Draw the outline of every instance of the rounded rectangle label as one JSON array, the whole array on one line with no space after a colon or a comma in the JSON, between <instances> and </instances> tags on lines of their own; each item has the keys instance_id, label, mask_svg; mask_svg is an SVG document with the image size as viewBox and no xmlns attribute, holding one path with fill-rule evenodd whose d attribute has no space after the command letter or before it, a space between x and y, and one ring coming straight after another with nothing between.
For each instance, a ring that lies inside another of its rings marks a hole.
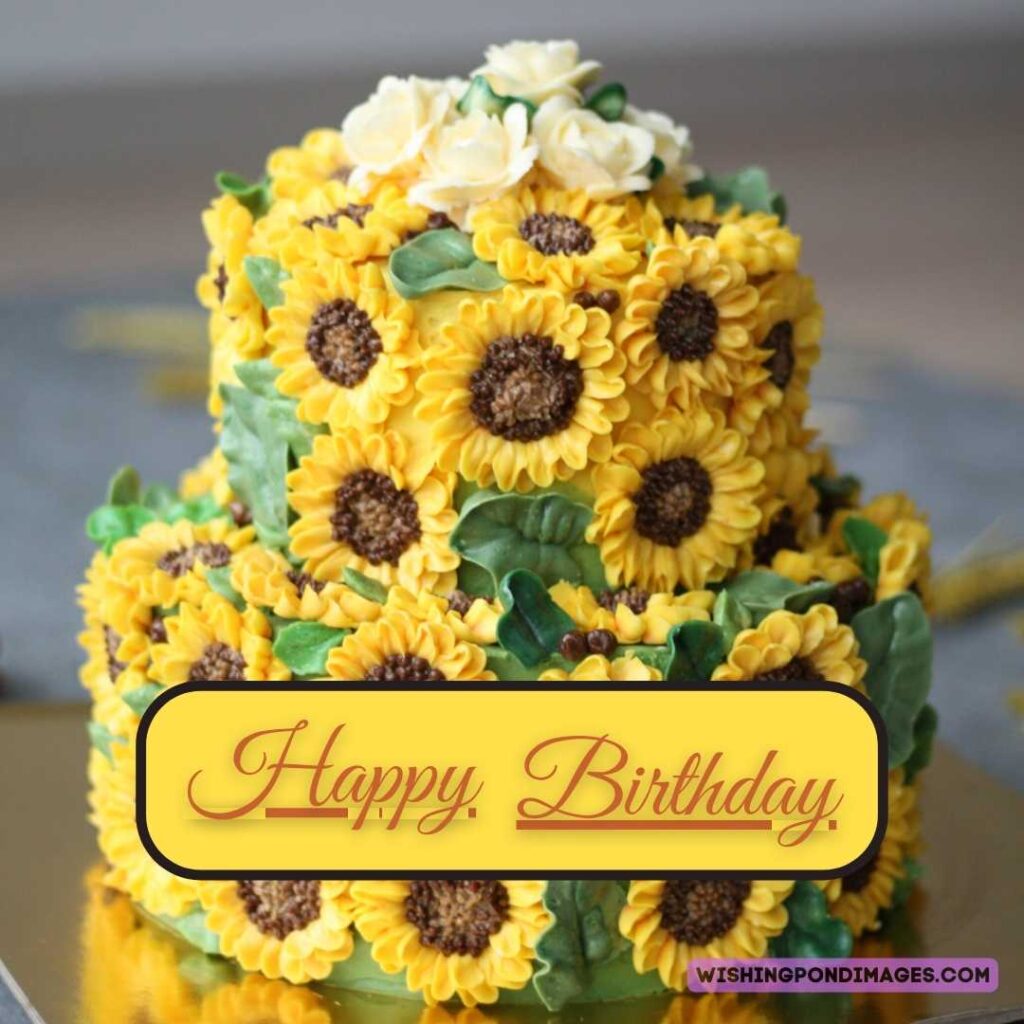
<instances>
[{"instance_id":1,"label":"rounded rectangle label","mask_svg":"<svg viewBox=\"0 0 1024 1024\"><path fill-rule=\"evenodd\" d=\"M884 728L868 700L844 686L729 684L684 687L593 684L584 688L526 683L368 688L357 684L194 684L168 689L145 712L138 737L137 823L150 855L174 873L194 878L669 877L692 873L706 877L823 878L853 871L873 854L886 825Z\"/></svg>"}]
</instances>

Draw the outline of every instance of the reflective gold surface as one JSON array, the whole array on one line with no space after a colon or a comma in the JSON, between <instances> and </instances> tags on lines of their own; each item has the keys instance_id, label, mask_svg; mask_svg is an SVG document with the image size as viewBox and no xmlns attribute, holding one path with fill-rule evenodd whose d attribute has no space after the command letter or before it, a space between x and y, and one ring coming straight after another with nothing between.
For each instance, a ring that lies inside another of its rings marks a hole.
<instances>
[{"instance_id":1,"label":"reflective gold surface","mask_svg":"<svg viewBox=\"0 0 1024 1024\"><path fill-rule=\"evenodd\" d=\"M848 1024L882 1021L896 1024L972 1008L1024 1006L1024 799L942 748L927 775L923 804L926 841L924 886L884 940L874 939L857 950L864 955L995 956L1001 963L1001 989L994 995L793 996L784 998L680 997L568 1010L556 1015L540 1010L427 1010L415 1002L301 988L238 973L224 961L204 956L137 916L127 900L99 884L95 840L85 820L85 708L13 706L0 709L0 956L46 1024L191 1024L198 1021L238 1024L483 1024L487 1021L688 1024L780 1022Z\"/></svg>"}]
</instances>

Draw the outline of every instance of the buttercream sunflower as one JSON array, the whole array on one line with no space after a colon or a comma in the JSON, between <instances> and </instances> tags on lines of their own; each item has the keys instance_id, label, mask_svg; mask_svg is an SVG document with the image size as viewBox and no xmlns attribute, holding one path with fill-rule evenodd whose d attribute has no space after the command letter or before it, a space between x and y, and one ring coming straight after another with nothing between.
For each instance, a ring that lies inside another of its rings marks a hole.
<instances>
[{"instance_id":1,"label":"buttercream sunflower","mask_svg":"<svg viewBox=\"0 0 1024 1024\"><path fill-rule=\"evenodd\" d=\"M167 641L153 646L150 673L152 680L168 687L194 681L286 680L291 677L287 667L272 654L272 626L258 609L250 607L240 612L229 600L209 591L198 606L184 601L176 613L163 620Z\"/></svg>"},{"instance_id":2,"label":"buttercream sunflower","mask_svg":"<svg viewBox=\"0 0 1024 1024\"><path fill-rule=\"evenodd\" d=\"M271 311L272 326L268 332L274 364L283 370L275 382L282 393L298 399L298 417L310 423L328 423L336 430L351 425L382 424L393 407L405 404L414 396L411 369L418 359L418 345L411 307L388 289L379 266L369 263L355 266L341 259L323 259L316 268L301 267L282 286L286 301Z\"/></svg>"},{"instance_id":3,"label":"buttercream sunflower","mask_svg":"<svg viewBox=\"0 0 1024 1024\"><path fill-rule=\"evenodd\" d=\"M633 944L632 953L634 969L641 974L656 969L664 985L678 991L685 990L687 967L692 958L758 958L766 955L769 939L781 934L789 918L783 903L793 888L793 882L685 879L661 881L632 881L619 920L619 931Z\"/></svg>"},{"instance_id":4,"label":"buttercream sunflower","mask_svg":"<svg viewBox=\"0 0 1024 1024\"><path fill-rule=\"evenodd\" d=\"M278 617L292 620L315 621L334 628L350 628L377 617L381 611L382 605L361 596L345 583L322 581L295 567L279 552L255 544L238 554L232 565L231 584L250 606L268 610Z\"/></svg>"},{"instance_id":5,"label":"buttercream sunflower","mask_svg":"<svg viewBox=\"0 0 1024 1024\"><path fill-rule=\"evenodd\" d=\"M136 536L124 539L114 549L110 563L110 574L115 580L133 589L142 601L150 605L171 608L183 600L200 600L207 589L205 574L207 570L227 567L236 553L253 542L255 535L253 526L237 527L225 518L217 517L205 523L197 524L185 519L170 523L155 521L145 524Z\"/></svg>"},{"instance_id":6,"label":"buttercream sunflower","mask_svg":"<svg viewBox=\"0 0 1024 1024\"><path fill-rule=\"evenodd\" d=\"M228 481L228 465L222 449L218 446L191 468L183 473L179 480L179 494L185 500L209 496L213 497L217 504L222 507L231 507L235 501L235 497ZM240 516L235 514L236 522Z\"/></svg>"},{"instance_id":7,"label":"buttercream sunflower","mask_svg":"<svg viewBox=\"0 0 1024 1024\"><path fill-rule=\"evenodd\" d=\"M447 591L454 587L459 556L449 548L447 539L458 518L453 506L454 476L415 456L403 436L394 431L379 433L350 429L315 437L312 450L287 477L288 500L298 517L290 528L292 554L303 561L303 570L320 582L341 582L344 568L352 568L389 586L396 583L414 591L425 588Z\"/></svg>"},{"instance_id":8,"label":"buttercream sunflower","mask_svg":"<svg viewBox=\"0 0 1024 1024\"><path fill-rule=\"evenodd\" d=\"M859 657L857 640L851 628L839 622L836 608L818 603L802 614L779 609L766 616L757 627L744 630L737 635L725 662L717 667L712 674L712 681L816 682L825 681L850 686L861 690L867 663Z\"/></svg>"},{"instance_id":9,"label":"buttercream sunflower","mask_svg":"<svg viewBox=\"0 0 1024 1024\"><path fill-rule=\"evenodd\" d=\"M700 236L685 246L665 245L654 248L645 273L632 276L626 290L624 314L616 329L616 340L628 357L627 379L662 405L670 394L684 407L690 405L690 395L706 392L726 397L764 377L751 336L759 291L747 282L747 274L739 263L723 256L713 240Z\"/></svg>"},{"instance_id":10,"label":"buttercream sunflower","mask_svg":"<svg viewBox=\"0 0 1024 1024\"><path fill-rule=\"evenodd\" d=\"M504 610L498 601L478 596L472 596L459 589L451 590L445 597L422 589L414 593L401 586L394 586L388 591L387 608L410 612L419 617L448 624L454 631L458 639L478 644L495 644L497 640L497 623Z\"/></svg>"},{"instance_id":11,"label":"buttercream sunflower","mask_svg":"<svg viewBox=\"0 0 1024 1024\"><path fill-rule=\"evenodd\" d=\"M684 245L702 236L713 239L723 255L740 263L749 275L756 276L795 270L799 260L801 240L781 224L777 215L757 211L745 214L737 203L721 213L716 210L714 198L710 193L693 198L675 191L656 190L645 206L642 222L645 238L655 245L673 244Z\"/></svg>"},{"instance_id":12,"label":"buttercream sunflower","mask_svg":"<svg viewBox=\"0 0 1024 1024\"><path fill-rule=\"evenodd\" d=\"M930 603L930 559L931 531L927 524L915 519L897 519L890 528L887 539L879 553L878 577L875 597L880 601L906 591L913 591L920 595L926 606Z\"/></svg>"},{"instance_id":13,"label":"buttercream sunflower","mask_svg":"<svg viewBox=\"0 0 1024 1024\"><path fill-rule=\"evenodd\" d=\"M844 546L843 535L843 523L851 516L867 520L888 533L898 520L910 520L927 524L927 516L919 510L914 501L903 492L889 492L878 495L865 504L855 507L845 508L837 510L829 522L828 534L830 541L840 549Z\"/></svg>"},{"instance_id":14,"label":"buttercream sunflower","mask_svg":"<svg viewBox=\"0 0 1024 1024\"><path fill-rule=\"evenodd\" d=\"M271 152L267 161L267 172L271 180L272 193L276 199L300 199L311 189L332 180L347 183L352 168L349 162L341 132L336 129L320 128L309 131L297 146L280 147Z\"/></svg>"},{"instance_id":15,"label":"buttercream sunflower","mask_svg":"<svg viewBox=\"0 0 1024 1024\"><path fill-rule=\"evenodd\" d=\"M649 426L631 422L624 428L611 460L594 471L594 514L586 538L599 546L607 577L614 586L634 586L668 593L680 585L693 591L724 577L735 565L741 547L753 538L761 517L758 501L764 468L760 462L746 455L746 443L739 433L726 427L721 412L700 410L688 416L672 411Z\"/></svg>"},{"instance_id":16,"label":"buttercream sunflower","mask_svg":"<svg viewBox=\"0 0 1024 1024\"><path fill-rule=\"evenodd\" d=\"M110 743L110 759L95 749L90 752L88 769L90 820L97 829L100 848L110 867L104 877L104 883L125 893L151 913L179 916L191 908L196 898L198 883L172 874L154 862L142 845L136 823L135 800L135 775L136 753L133 734L124 741Z\"/></svg>"},{"instance_id":17,"label":"buttercream sunflower","mask_svg":"<svg viewBox=\"0 0 1024 1024\"><path fill-rule=\"evenodd\" d=\"M259 972L271 979L283 978L295 984L326 978L334 964L350 957L354 946L351 927L352 903L348 893L349 882L297 880L293 881L230 881L202 883L199 888L200 903L206 911L206 927L216 935L222 955L236 959L244 969Z\"/></svg>"},{"instance_id":18,"label":"buttercream sunflower","mask_svg":"<svg viewBox=\"0 0 1024 1024\"><path fill-rule=\"evenodd\" d=\"M507 286L500 299L466 300L459 305L453 321L441 327L438 338L424 354L425 369L417 385L423 396L415 412L430 429L439 465L483 486L495 483L501 490L526 490L568 478L591 463L606 462L612 451L612 427L629 413L622 373L626 362L609 337L610 318L603 310L568 303L554 291L525 292L514 286Z\"/></svg>"},{"instance_id":19,"label":"buttercream sunflower","mask_svg":"<svg viewBox=\"0 0 1024 1024\"><path fill-rule=\"evenodd\" d=\"M659 681L663 678L659 670L634 656L625 656L612 660L602 655L593 654L583 659L569 670L558 668L545 670L537 677L541 681L621 681L634 682Z\"/></svg>"},{"instance_id":20,"label":"buttercream sunflower","mask_svg":"<svg viewBox=\"0 0 1024 1024\"><path fill-rule=\"evenodd\" d=\"M661 645L665 643L669 632L675 625L692 620L708 620L715 596L710 590L688 591L681 594L665 593L650 593L638 586L608 589L596 595L588 586L576 587L563 581L550 588L550 596L573 620L579 630L605 629L610 630L621 644Z\"/></svg>"},{"instance_id":21,"label":"buttercream sunflower","mask_svg":"<svg viewBox=\"0 0 1024 1024\"><path fill-rule=\"evenodd\" d=\"M643 239L630 206L594 200L584 190L566 191L530 183L477 208L472 218L474 251L479 259L497 264L499 273L507 280L541 284L567 291L616 288L637 266L642 258Z\"/></svg>"},{"instance_id":22,"label":"buttercream sunflower","mask_svg":"<svg viewBox=\"0 0 1024 1024\"><path fill-rule=\"evenodd\" d=\"M210 246L206 272L197 280L196 293L201 305L210 310L221 310L230 320L259 302L244 271L243 264L252 237L254 220L251 211L232 195L223 195L213 201L202 215L203 228Z\"/></svg>"},{"instance_id":23,"label":"buttercream sunflower","mask_svg":"<svg viewBox=\"0 0 1024 1024\"><path fill-rule=\"evenodd\" d=\"M346 637L341 644L330 651L327 660L327 673L330 678L348 681L386 682L466 682L496 679L495 675L486 668L486 651L476 644L459 639L451 625L427 619L411 612L394 609L386 611L377 621L365 623Z\"/></svg>"},{"instance_id":24,"label":"buttercream sunflower","mask_svg":"<svg viewBox=\"0 0 1024 1024\"><path fill-rule=\"evenodd\" d=\"M429 1006L457 997L467 1006L496 1002L501 989L523 990L531 978L536 944L553 919L542 903L546 883L540 881L428 880L418 881L354 882L351 890L355 905L355 922L361 936L371 943L373 960L388 974L404 972L408 989L421 992Z\"/></svg>"},{"instance_id":25,"label":"buttercream sunflower","mask_svg":"<svg viewBox=\"0 0 1024 1024\"><path fill-rule=\"evenodd\" d=\"M914 853L920 838L920 826L916 806L916 789L904 782L902 768L889 773L888 798L888 825L877 854L857 871L842 878L840 895L829 906L829 912L844 921L850 928L855 938L879 928L881 912L893 906L896 883L906 874L906 858Z\"/></svg>"}]
</instances>

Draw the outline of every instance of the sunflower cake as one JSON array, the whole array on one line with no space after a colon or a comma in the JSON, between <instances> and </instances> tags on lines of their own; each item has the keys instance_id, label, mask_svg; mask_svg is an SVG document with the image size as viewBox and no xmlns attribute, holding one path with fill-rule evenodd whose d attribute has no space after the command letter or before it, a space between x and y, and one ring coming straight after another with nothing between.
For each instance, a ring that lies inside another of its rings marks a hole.
<instances>
[{"instance_id":1,"label":"sunflower cake","mask_svg":"<svg viewBox=\"0 0 1024 1024\"><path fill-rule=\"evenodd\" d=\"M930 757L929 525L910 499L896 493L865 500L806 423L809 383L822 338L822 314L783 200L756 166L722 176L695 167L688 131L663 113L639 108L569 41L493 46L467 79L387 78L340 123L272 153L257 181L224 172L202 222L211 248L196 294L209 313L214 450L171 489L121 469L86 527L98 547L81 587L83 683L92 695L90 805L110 886L187 939L275 982L316 982L443 1003L541 1002L548 1007L682 989L691 957L842 956L900 908L918 874L917 778ZM134 826L135 735L140 715L159 692L191 680L320 680L428 682L531 679L561 681L833 681L879 700L890 738L889 825L877 857L854 875L826 881L189 881L166 873L144 851Z\"/></svg>"}]
</instances>

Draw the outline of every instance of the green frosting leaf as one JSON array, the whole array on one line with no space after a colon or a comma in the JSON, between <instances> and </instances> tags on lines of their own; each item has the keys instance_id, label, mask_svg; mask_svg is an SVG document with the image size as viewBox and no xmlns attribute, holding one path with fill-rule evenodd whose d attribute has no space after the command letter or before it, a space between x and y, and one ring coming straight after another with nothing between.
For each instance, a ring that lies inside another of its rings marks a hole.
<instances>
[{"instance_id":1,"label":"green frosting leaf","mask_svg":"<svg viewBox=\"0 0 1024 1024\"><path fill-rule=\"evenodd\" d=\"M849 474L831 477L816 474L809 479L821 498L828 498L834 507L848 507L854 504L861 489L861 481L856 476Z\"/></svg>"},{"instance_id":2,"label":"green frosting leaf","mask_svg":"<svg viewBox=\"0 0 1024 1024\"><path fill-rule=\"evenodd\" d=\"M383 604L387 601L388 593L388 588L383 584L350 567L343 567L343 578L345 583L360 596L368 600Z\"/></svg>"},{"instance_id":3,"label":"green frosting leaf","mask_svg":"<svg viewBox=\"0 0 1024 1024\"><path fill-rule=\"evenodd\" d=\"M913 781L914 777L930 763L932 757L934 740L938 726L938 715L936 709L930 704L925 704L915 720L913 730L913 748L904 765L905 779L908 783Z\"/></svg>"},{"instance_id":4,"label":"green frosting leaf","mask_svg":"<svg viewBox=\"0 0 1024 1024\"><path fill-rule=\"evenodd\" d=\"M182 519L186 519L194 523L204 523L219 517L226 517L230 515L229 511L219 505L212 495L204 495L199 498L176 500L164 508L161 517L169 523Z\"/></svg>"},{"instance_id":5,"label":"green frosting leaf","mask_svg":"<svg viewBox=\"0 0 1024 1024\"><path fill-rule=\"evenodd\" d=\"M224 412L221 447L228 464L228 481L235 494L251 511L255 528L261 543L272 548L283 548L287 546L289 517L284 476L295 462L311 450L313 436L322 429L299 421L295 416L296 401L280 394L273 383L279 371L267 360L238 363L235 371L243 386L221 385Z\"/></svg>"},{"instance_id":6,"label":"green frosting leaf","mask_svg":"<svg viewBox=\"0 0 1024 1024\"><path fill-rule=\"evenodd\" d=\"M662 674L667 682L697 682L709 680L714 670L724 659L726 654L725 635L722 627L713 622L693 620L676 625L670 630L667 640L668 649Z\"/></svg>"},{"instance_id":7,"label":"green frosting leaf","mask_svg":"<svg viewBox=\"0 0 1024 1024\"><path fill-rule=\"evenodd\" d=\"M510 652L499 646L489 645L485 647L487 656L487 666L500 680L517 682L535 679L538 673L536 667L528 669Z\"/></svg>"},{"instance_id":8,"label":"green frosting leaf","mask_svg":"<svg viewBox=\"0 0 1024 1024\"><path fill-rule=\"evenodd\" d=\"M525 568L534 573L549 587L563 580L575 585L585 584L597 592L607 586L599 550L585 540L585 533L592 517L592 508L556 492L523 494L505 493L484 489L472 494L463 505L459 519L449 539L449 545L465 559L486 569L496 583L515 568Z\"/></svg>"},{"instance_id":9,"label":"green frosting leaf","mask_svg":"<svg viewBox=\"0 0 1024 1024\"><path fill-rule=\"evenodd\" d=\"M212 590L228 600L239 610L244 610L246 603L243 597L234 587L231 582L231 565L226 565L219 567L206 569L205 574L206 581Z\"/></svg>"},{"instance_id":10,"label":"green frosting leaf","mask_svg":"<svg viewBox=\"0 0 1024 1024\"><path fill-rule=\"evenodd\" d=\"M291 275L275 260L269 257L247 256L243 259L244 272L253 290L266 310L285 304L285 297L281 287L282 282L287 281Z\"/></svg>"},{"instance_id":11,"label":"green frosting leaf","mask_svg":"<svg viewBox=\"0 0 1024 1024\"><path fill-rule=\"evenodd\" d=\"M168 511L178 503L179 499L174 489L164 483L155 483L147 485L142 491L141 503L144 507L151 510L160 518L165 518Z\"/></svg>"},{"instance_id":12,"label":"green frosting leaf","mask_svg":"<svg viewBox=\"0 0 1024 1024\"><path fill-rule=\"evenodd\" d=\"M112 477L108 485L107 496L107 504L117 506L140 504L141 481L137 470L131 466L122 466Z\"/></svg>"},{"instance_id":13,"label":"green frosting leaf","mask_svg":"<svg viewBox=\"0 0 1024 1024\"><path fill-rule=\"evenodd\" d=\"M122 694L122 699L135 714L141 716L154 700L164 689L162 685L152 682L147 682Z\"/></svg>"},{"instance_id":14,"label":"green frosting leaf","mask_svg":"<svg viewBox=\"0 0 1024 1024\"><path fill-rule=\"evenodd\" d=\"M726 588L718 593L712 612L712 620L722 631L723 643L726 654L732 649L736 636L743 630L749 628L753 625L753 618L749 610L734 597Z\"/></svg>"},{"instance_id":15,"label":"green frosting leaf","mask_svg":"<svg viewBox=\"0 0 1024 1024\"><path fill-rule=\"evenodd\" d=\"M873 588L877 584L879 569L879 558L881 550L887 541L887 533L869 520L854 516L850 516L843 521L842 528L843 539L847 547L860 564L866 578Z\"/></svg>"},{"instance_id":16,"label":"green frosting leaf","mask_svg":"<svg viewBox=\"0 0 1024 1024\"><path fill-rule=\"evenodd\" d=\"M270 178L266 176L256 182L250 182L240 175L226 171L217 172L214 180L221 193L233 196L250 211L254 219L258 219L267 213L272 203L272 195L270 189Z\"/></svg>"},{"instance_id":17,"label":"green frosting leaf","mask_svg":"<svg viewBox=\"0 0 1024 1024\"><path fill-rule=\"evenodd\" d=\"M764 169L756 166L749 166L729 175L707 175L687 185L687 193L692 197L710 193L714 197L716 208L719 212L724 212L737 202L745 213L762 212L778 215L781 223L785 223L787 211L785 200L781 194L771 188L767 174Z\"/></svg>"},{"instance_id":18,"label":"green frosting leaf","mask_svg":"<svg viewBox=\"0 0 1024 1024\"><path fill-rule=\"evenodd\" d=\"M598 89L585 103L585 107L595 112L604 120L611 122L620 120L624 112L627 101L627 95L625 87L621 83L613 82L605 85Z\"/></svg>"},{"instance_id":19,"label":"green frosting leaf","mask_svg":"<svg viewBox=\"0 0 1024 1024\"><path fill-rule=\"evenodd\" d=\"M861 611L852 619L852 627L858 641L860 656L868 662L865 685L887 728L889 744L889 765L892 769L906 762L913 752L915 741L915 725L926 701L931 679L932 657L932 641L929 621L919 599L913 593L902 593Z\"/></svg>"},{"instance_id":20,"label":"green frosting leaf","mask_svg":"<svg viewBox=\"0 0 1024 1024\"><path fill-rule=\"evenodd\" d=\"M498 595L505 610L497 622L497 639L501 646L512 654L527 668L538 665L557 649L563 636L575 628L573 621L550 597L543 581L534 573L524 569L516 569L503 577L498 587Z\"/></svg>"},{"instance_id":21,"label":"green frosting leaf","mask_svg":"<svg viewBox=\"0 0 1024 1024\"><path fill-rule=\"evenodd\" d=\"M489 116L502 116L507 108L514 104L519 103L525 107L530 120L536 112L537 106L529 100L513 96L504 96L494 92L484 75L475 75L471 81L469 86L457 103L458 112L465 115L475 111L481 111Z\"/></svg>"},{"instance_id":22,"label":"green frosting leaf","mask_svg":"<svg viewBox=\"0 0 1024 1024\"><path fill-rule=\"evenodd\" d=\"M467 594L491 599L496 596L496 582L494 578L487 570L463 558L460 562L457 572L458 587Z\"/></svg>"},{"instance_id":23,"label":"green frosting leaf","mask_svg":"<svg viewBox=\"0 0 1024 1024\"><path fill-rule=\"evenodd\" d=\"M749 613L753 625L757 625L762 619L773 611L781 609L802 613L815 604L827 602L834 590L834 584L823 581L801 584L771 571L756 569L740 574L727 584L723 591L740 603Z\"/></svg>"},{"instance_id":24,"label":"green frosting leaf","mask_svg":"<svg viewBox=\"0 0 1024 1024\"><path fill-rule=\"evenodd\" d=\"M824 892L811 881L797 881L785 904L790 918L784 933L771 941L770 955L774 957L815 958L841 958L850 956L853 945L853 936L848 926L842 921L829 915Z\"/></svg>"},{"instance_id":25,"label":"green frosting leaf","mask_svg":"<svg viewBox=\"0 0 1024 1024\"><path fill-rule=\"evenodd\" d=\"M647 176L650 180L652 184L658 180L664 173L666 168L664 163L658 156L653 156L647 169ZM649 245L652 243L646 243Z\"/></svg>"},{"instance_id":26,"label":"green frosting leaf","mask_svg":"<svg viewBox=\"0 0 1024 1024\"><path fill-rule=\"evenodd\" d=\"M904 875L895 881L893 887L893 905L887 910L890 914L905 905L916 883L920 880L924 873L924 868L915 858L907 856L903 864Z\"/></svg>"},{"instance_id":27,"label":"green frosting leaf","mask_svg":"<svg viewBox=\"0 0 1024 1024\"><path fill-rule=\"evenodd\" d=\"M488 292L502 288L506 282L493 264L476 259L470 236L454 228L446 228L422 233L394 250L389 257L388 269L394 287L404 299L417 298L435 291L446 289L462 289L471 291Z\"/></svg>"},{"instance_id":28,"label":"green frosting leaf","mask_svg":"<svg viewBox=\"0 0 1024 1024\"><path fill-rule=\"evenodd\" d=\"M331 650L339 645L351 631L346 629L333 628L317 622L300 622L296 621L277 631L273 644L273 654L286 664L295 676L308 677L325 675L327 658Z\"/></svg>"},{"instance_id":29,"label":"green frosting leaf","mask_svg":"<svg viewBox=\"0 0 1024 1024\"><path fill-rule=\"evenodd\" d=\"M206 927L206 912L197 905L195 909L177 917L173 917L169 915L159 915L158 919L173 930L178 932L185 940L205 953L213 955L219 954L220 950L218 937Z\"/></svg>"},{"instance_id":30,"label":"green frosting leaf","mask_svg":"<svg viewBox=\"0 0 1024 1024\"><path fill-rule=\"evenodd\" d=\"M87 536L109 554L116 543L122 539L136 535L143 525L156 519L156 515L149 509L137 504L122 505L106 504L95 509L87 518L85 529Z\"/></svg>"},{"instance_id":31,"label":"green frosting leaf","mask_svg":"<svg viewBox=\"0 0 1024 1024\"><path fill-rule=\"evenodd\" d=\"M539 939L536 948L538 964L531 983L548 1010L558 1010L587 987L591 966L605 963L620 953L627 943L618 931L617 921L626 898L623 888L615 881L585 881L570 880L547 882L544 897L545 908L553 915L554 922Z\"/></svg>"},{"instance_id":32,"label":"green frosting leaf","mask_svg":"<svg viewBox=\"0 0 1024 1024\"><path fill-rule=\"evenodd\" d=\"M123 744L127 742L124 738L115 736L108 727L93 720L86 725L91 745L102 753L109 760L113 764L112 745L116 743Z\"/></svg>"}]
</instances>

